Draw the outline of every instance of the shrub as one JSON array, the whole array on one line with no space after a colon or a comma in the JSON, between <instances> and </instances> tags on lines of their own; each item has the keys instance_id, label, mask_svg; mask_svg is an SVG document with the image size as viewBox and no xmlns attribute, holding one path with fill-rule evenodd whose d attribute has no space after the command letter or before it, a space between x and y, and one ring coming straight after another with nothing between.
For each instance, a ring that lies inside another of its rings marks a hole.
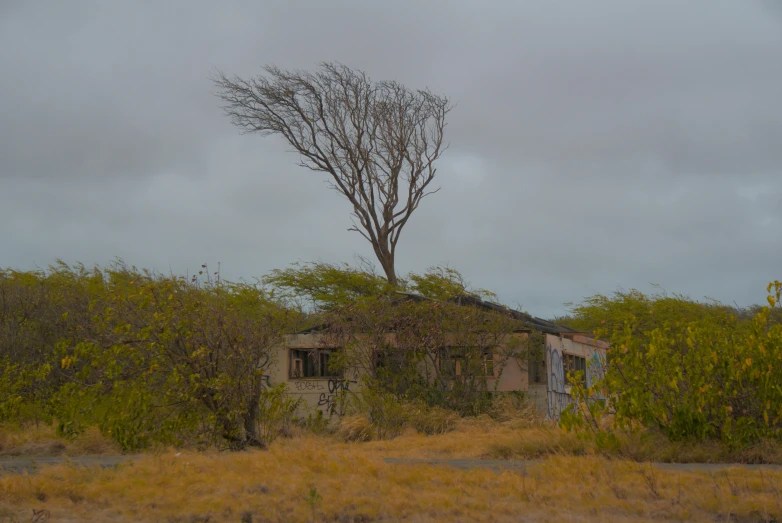
<instances>
[{"instance_id":1,"label":"shrub","mask_svg":"<svg viewBox=\"0 0 782 523\"><path fill-rule=\"evenodd\" d=\"M307 414L307 418L299 418L298 423L304 430L311 432L317 435L321 435L329 432L331 423L331 419L325 416L324 415L322 410L318 409L313 409L314 411Z\"/></svg>"},{"instance_id":2,"label":"shrub","mask_svg":"<svg viewBox=\"0 0 782 523\"><path fill-rule=\"evenodd\" d=\"M265 407L258 403L263 396L264 370L270 363L270 351L279 341L291 313L272 301L263 288L247 284L234 284L209 277L204 281L162 276L117 263L106 269L73 268L61 263L45 272L18 272L0 269L0 295L4 296L0 316L0 417L14 422L59 420L59 435L76 439L87 427L97 425L128 451L143 448L155 443L173 444L199 436L213 443L228 441L233 448L264 445L272 433L256 434Z\"/></svg>"},{"instance_id":3,"label":"shrub","mask_svg":"<svg viewBox=\"0 0 782 523\"><path fill-rule=\"evenodd\" d=\"M365 416L372 426L374 437L378 439L392 439L401 433L404 427L406 419L406 408L396 396L370 383L364 386L361 391L350 396L350 404L348 408L350 414L360 414Z\"/></svg>"},{"instance_id":4,"label":"shrub","mask_svg":"<svg viewBox=\"0 0 782 523\"><path fill-rule=\"evenodd\" d=\"M782 295L782 282L775 281L768 285L768 306L762 308L750 319L743 319L725 307L703 306L699 309L691 302L681 297L646 297L640 294L620 295L618 300L605 307L606 321L612 325L611 346L605 378L588 390L572 379L574 394L579 399L562 418L565 427L581 430L590 429L601 435L600 421L610 408L615 410L615 424L626 429L639 424L660 429L671 440L693 439L697 440L720 439L732 446L745 446L764 438L782 438L782 339L782 325L769 321ZM586 400L601 393L611 402Z\"/></svg>"},{"instance_id":5,"label":"shrub","mask_svg":"<svg viewBox=\"0 0 782 523\"><path fill-rule=\"evenodd\" d=\"M526 359L529 342L525 336L517 334L519 321L500 312L484 310L474 305L424 301L392 301L385 297L362 300L348 307L338 307L330 310L325 322L329 326L323 333L323 343L343 348L330 362L336 370L368 376L371 381L371 388L381 389L399 398L455 411L462 415L477 415L487 410L491 403L490 376L499 376L507 363Z\"/></svg>"},{"instance_id":6,"label":"shrub","mask_svg":"<svg viewBox=\"0 0 782 523\"><path fill-rule=\"evenodd\" d=\"M287 387L284 382L277 386L263 391L260 396L259 409L256 419L258 425L256 431L263 447L267 447L279 436L287 437L291 435L297 420L297 413L303 401L301 397L295 398L287 395Z\"/></svg>"}]
</instances>

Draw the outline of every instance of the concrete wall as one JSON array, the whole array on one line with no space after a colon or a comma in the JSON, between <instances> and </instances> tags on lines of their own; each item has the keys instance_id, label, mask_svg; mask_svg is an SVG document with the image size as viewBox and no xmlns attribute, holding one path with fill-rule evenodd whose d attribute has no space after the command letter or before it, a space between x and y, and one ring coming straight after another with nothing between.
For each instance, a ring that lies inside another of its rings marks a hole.
<instances>
[{"instance_id":1,"label":"concrete wall","mask_svg":"<svg viewBox=\"0 0 782 523\"><path fill-rule=\"evenodd\" d=\"M552 419L558 419L562 410L572 402L570 387L566 382L566 374L563 364L563 357L568 354L585 358L587 387L592 385L603 374L608 344L585 335L545 335L545 383L530 384L527 362L511 358L504 362L498 352L494 357L495 378L489 378L487 382L488 390L502 392L525 391L538 409L544 411ZM289 350L294 349L322 349L320 336L316 334L303 334L287 337L284 345L278 348L267 372L271 386L286 382L290 394L302 398L306 406L323 411L325 415L329 414L340 391L357 392L361 376L357 373L349 376L326 378L291 378ZM516 333L514 337L527 338L527 333Z\"/></svg>"},{"instance_id":2,"label":"concrete wall","mask_svg":"<svg viewBox=\"0 0 782 523\"><path fill-rule=\"evenodd\" d=\"M321 410L325 416L329 414L336 401L339 391L355 392L359 390L361 377L358 372L349 376L328 378L291 378L290 349L323 349L320 336L316 333L295 335L286 337L285 343L276 350L267 372L269 385L274 386L286 382L289 394L302 398L307 407ZM526 391L529 386L527 363L510 357L505 362L498 352L494 357L494 373L500 378L487 378L488 390L500 392ZM523 339L528 337L528 333L514 333L513 337ZM389 339L393 343L393 336Z\"/></svg>"},{"instance_id":3,"label":"concrete wall","mask_svg":"<svg viewBox=\"0 0 782 523\"><path fill-rule=\"evenodd\" d=\"M572 402L571 387L567 382L566 374L563 363L564 359L567 355L579 356L586 360L586 369L585 374L587 388L601 377L604 371L608 344L583 335L553 335L549 334L545 336L546 354L546 406L548 418L559 419L561 412Z\"/></svg>"},{"instance_id":4,"label":"concrete wall","mask_svg":"<svg viewBox=\"0 0 782 523\"><path fill-rule=\"evenodd\" d=\"M528 366L526 361L522 361L515 358L510 358L502 364L500 355L495 354L495 374L500 377L497 379L487 379L487 385L489 390L494 391L496 386L496 392L526 391L529 386L529 379Z\"/></svg>"},{"instance_id":5,"label":"concrete wall","mask_svg":"<svg viewBox=\"0 0 782 523\"><path fill-rule=\"evenodd\" d=\"M267 373L270 377L269 382L272 387L282 383L286 383L290 395L302 398L305 407L321 410L327 416L334 405L339 391L344 390L351 392L358 390L360 376L356 374L344 377L310 378L291 378L290 349L319 349L323 348L318 334L300 334L286 337L285 344L277 349Z\"/></svg>"},{"instance_id":6,"label":"concrete wall","mask_svg":"<svg viewBox=\"0 0 782 523\"><path fill-rule=\"evenodd\" d=\"M547 387L545 383L540 384L531 384L527 392L528 398L532 401L535 406L536 411L544 413L548 413L548 400Z\"/></svg>"}]
</instances>

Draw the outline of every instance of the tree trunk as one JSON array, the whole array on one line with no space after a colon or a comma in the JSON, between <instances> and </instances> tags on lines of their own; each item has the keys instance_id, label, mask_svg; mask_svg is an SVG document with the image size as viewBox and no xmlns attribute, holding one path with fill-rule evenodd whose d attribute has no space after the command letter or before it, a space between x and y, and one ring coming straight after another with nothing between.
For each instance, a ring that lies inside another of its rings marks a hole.
<instances>
[{"instance_id":1,"label":"tree trunk","mask_svg":"<svg viewBox=\"0 0 782 523\"><path fill-rule=\"evenodd\" d=\"M383 262L382 265L388 281L393 287L397 287L398 284L396 274L395 276L394 262L392 258L389 262Z\"/></svg>"},{"instance_id":2,"label":"tree trunk","mask_svg":"<svg viewBox=\"0 0 782 523\"><path fill-rule=\"evenodd\" d=\"M228 443L229 449L233 451L243 450L247 444L246 439L242 437L241 433L238 429L237 425L233 422L222 416L220 423L222 427L223 437Z\"/></svg>"},{"instance_id":3,"label":"tree trunk","mask_svg":"<svg viewBox=\"0 0 782 523\"><path fill-rule=\"evenodd\" d=\"M394 255L388 247L388 243L387 238L380 237L378 240L376 245L373 245L375 253L384 271L389 284L394 287L397 287L398 283L395 271L395 264Z\"/></svg>"},{"instance_id":4,"label":"tree trunk","mask_svg":"<svg viewBox=\"0 0 782 523\"><path fill-rule=\"evenodd\" d=\"M266 75L247 80L218 73L214 79L227 116L245 132L282 136L299 155L299 165L313 171L328 173L330 187L345 196L354 209L354 226L349 229L359 232L372 245L390 284L395 287L398 283L394 270L394 250L403 227L422 199L438 190L429 187L437 171L433 164L447 147L443 142L446 117L453 106L447 97L436 95L428 90L411 90L395 82L373 82L366 74L336 63L323 63L319 72L285 71L274 66L264 67Z\"/></svg>"},{"instance_id":5,"label":"tree trunk","mask_svg":"<svg viewBox=\"0 0 782 523\"><path fill-rule=\"evenodd\" d=\"M266 448L266 444L258 433L258 424L260 415L259 398L260 393L251 398L244 420L246 443L249 446L262 449Z\"/></svg>"}]
</instances>

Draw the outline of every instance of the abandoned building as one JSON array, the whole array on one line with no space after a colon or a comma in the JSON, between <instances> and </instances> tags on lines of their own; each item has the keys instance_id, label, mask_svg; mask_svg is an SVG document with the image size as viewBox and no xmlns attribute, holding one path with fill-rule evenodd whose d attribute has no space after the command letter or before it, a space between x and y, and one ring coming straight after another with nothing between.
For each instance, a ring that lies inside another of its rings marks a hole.
<instances>
[{"instance_id":1,"label":"abandoned building","mask_svg":"<svg viewBox=\"0 0 782 523\"><path fill-rule=\"evenodd\" d=\"M572 401L567 376L568 371L584 371L587 387L601 377L606 361L607 343L590 335L534 317L526 313L513 310L470 295L451 300L459 304L476 306L486 310L492 310L506 314L517 320L522 327L510 335L511 339L527 339L536 331L542 339L544 357L536 360L520 359L513 361L502 360L497 353L488 350L484 355L483 367L488 390L494 392L524 392L540 411L553 419L558 419L563 409ZM278 348L268 372L270 384L287 383L289 394L301 397L305 405L329 414L332 410L339 391L356 392L360 378L357 372L352 375L337 374L329 366L329 360L339 348L327 346L320 330L314 328L297 334L287 336L284 343ZM408 300L427 300L423 296L401 293ZM459 372L458 363L452 363L455 371Z\"/></svg>"}]
</instances>

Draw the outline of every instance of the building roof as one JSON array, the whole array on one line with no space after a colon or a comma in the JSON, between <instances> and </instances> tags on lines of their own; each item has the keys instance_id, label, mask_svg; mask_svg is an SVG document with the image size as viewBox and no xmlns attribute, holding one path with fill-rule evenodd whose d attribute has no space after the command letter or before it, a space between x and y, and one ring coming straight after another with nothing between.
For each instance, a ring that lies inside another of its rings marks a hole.
<instances>
[{"instance_id":1,"label":"building roof","mask_svg":"<svg viewBox=\"0 0 782 523\"><path fill-rule=\"evenodd\" d=\"M526 324L530 329L549 334L575 333L582 334L581 332L567 327L555 324L546 320L531 316L530 314L507 307L506 306L484 300L477 296L471 295L465 295L452 298L447 301L462 305L472 305L486 310L490 310L506 314ZM396 293L417 301L432 300L431 298L412 293L398 291Z\"/></svg>"},{"instance_id":2,"label":"building roof","mask_svg":"<svg viewBox=\"0 0 782 523\"><path fill-rule=\"evenodd\" d=\"M585 333L538 318L524 312L509 308L505 306L484 300L477 296L471 295L464 295L452 298L446 301L462 305L469 305L476 306L483 309L502 313L520 321L529 329L548 334L583 334L589 336L589 334ZM408 300L417 301L437 301L437 300L418 294L400 291L396 291L396 294L400 296L400 299L395 301L404 301ZM327 324L320 324L298 332L303 334L321 330L326 328Z\"/></svg>"}]
</instances>

